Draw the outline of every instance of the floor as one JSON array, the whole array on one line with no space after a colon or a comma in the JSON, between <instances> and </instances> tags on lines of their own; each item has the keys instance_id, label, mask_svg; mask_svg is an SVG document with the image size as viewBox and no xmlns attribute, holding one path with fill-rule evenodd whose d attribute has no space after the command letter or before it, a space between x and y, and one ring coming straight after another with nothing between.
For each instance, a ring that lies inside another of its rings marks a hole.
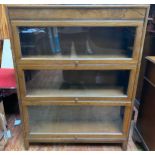
<instances>
[{"instance_id":1,"label":"floor","mask_svg":"<svg viewBox=\"0 0 155 155\"><path fill-rule=\"evenodd\" d=\"M34 150L39 151L121 151L121 147L120 145L108 144L33 144L33 145L31 144L29 148L29 150L34 151ZM14 122L15 118L20 117L17 115L11 115L7 116L8 127L11 131L12 133L12 137L9 141L5 148L6 151L20 151L24 150L24 148L22 136L21 125L19 126L14 126ZM130 151L134 151L141 150L141 148L138 148L134 143L132 140L131 136L132 134L132 129L131 129L128 146L127 150Z\"/></svg>"}]
</instances>

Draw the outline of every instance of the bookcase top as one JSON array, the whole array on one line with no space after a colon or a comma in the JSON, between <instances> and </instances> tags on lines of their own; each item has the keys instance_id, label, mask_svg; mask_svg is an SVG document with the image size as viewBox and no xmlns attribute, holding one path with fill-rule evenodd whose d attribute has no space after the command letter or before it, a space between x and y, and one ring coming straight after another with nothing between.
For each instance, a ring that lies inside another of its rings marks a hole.
<instances>
[{"instance_id":1,"label":"bookcase top","mask_svg":"<svg viewBox=\"0 0 155 155\"><path fill-rule=\"evenodd\" d=\"M48 7L68 8L75 8L73 7L78 8L79 6L79 8L83 7L86 8L84 7L89 8L93 7L100 8L122 8L120 7L127 8L146 8L150 6L149 4L42 4L44 5L40 4L25 4L27 5L23 4L10 4L5 6L9 7L18 8L33 7L39 7L37 8L45 7L50 8Z\"/></svg>"}]
</instances>

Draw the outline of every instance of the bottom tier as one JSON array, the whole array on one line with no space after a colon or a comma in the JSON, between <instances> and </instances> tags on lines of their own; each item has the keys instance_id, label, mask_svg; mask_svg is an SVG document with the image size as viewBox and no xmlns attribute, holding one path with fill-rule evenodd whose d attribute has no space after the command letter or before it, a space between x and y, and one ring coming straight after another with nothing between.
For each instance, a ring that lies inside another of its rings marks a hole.
<instances>
[{"instance_id":1,"label":"bottom tier","mask_svg":"<svg viewBox=\"0 0 155 155\"><path fill-rule=\"evenodd\" d=\"M114 134L122 133L123 123L124 111L124 107L114 107L92 106L29 106L28 108L29 120L29 127L30 135L54 135L59 134L57 135L74 134L87 134L91 135L96 134L101 134L101 135L105 133Z\"/></svg>"}]
</instances>

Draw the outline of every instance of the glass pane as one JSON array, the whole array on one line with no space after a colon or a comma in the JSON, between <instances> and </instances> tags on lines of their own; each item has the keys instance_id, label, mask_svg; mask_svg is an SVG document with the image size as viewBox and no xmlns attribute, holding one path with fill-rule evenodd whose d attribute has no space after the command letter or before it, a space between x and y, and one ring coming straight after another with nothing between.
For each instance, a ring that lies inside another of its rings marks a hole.
<instances>
[{"instance_id":1,"label":"glass pane","mask_svg":"<svg viewBox=\"0 0 155 155\"><path fill-rule=\"evenodd\" d=\"M115 132L121 132L122 130L123 119L124 111L124 107L102 107L96 106L98 107L92 106L30 106L28 109L30 125L30 133L102 133L106 132L110 133Z\"/></svg>"},{"instance_id":2,"label":"glass pane","mask_svg":"<svg viewBox=\"0 0 155 155\"><path fill-rule=\"evenodd\" d=\"M78 59L87 58L100 58L98 59L105 58L128 58L132 57L134 43L135 33L136 27L19 27L19 33L21 45L21 52L23 57L30 57L35 56L42 57L51 56L51 58L65 59L66 58L74 59L74 58Z\"/></svg>"},{"instance_id":3,"label":"glass pane","mask_svg":"<svg viewBox=\"0 0 155 155\"><path fill-rule=\"evenodd\" d=\"M126 96L127 92L128 83L129 77L129 72L131 71L117 70L104 71L98 70L28 70L24 71L25 75L26 85L27 95L37 96L39 97L43 96L60 97L104 97L108 96L111 97Z\"/></svg>"}]
</instances>

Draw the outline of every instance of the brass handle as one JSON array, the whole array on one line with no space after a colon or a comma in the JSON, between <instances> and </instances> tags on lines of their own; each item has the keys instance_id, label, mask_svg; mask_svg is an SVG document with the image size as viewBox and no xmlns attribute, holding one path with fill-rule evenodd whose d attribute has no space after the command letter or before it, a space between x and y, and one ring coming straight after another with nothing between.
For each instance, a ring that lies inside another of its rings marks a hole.
<instances>
[{"instance_id":1,"label":"brass handle","mask_svg":"<svg viewBox=\"0 0 155 155\"><path fill-rule=\"evenodd\" d=\"M75 102L77 103L79 99L77 98L75 98Z\"/></svg>"},{"instance_id":2,"label":"brass handle","mask_svg":"<svg viewBox=\"0 0 155 155\"><path fill-rule=\"evenodd\" d=\"M75 66L78 66L79 62L78 60L76 61L75 62Z\"/></svg>"}]
</instances>

